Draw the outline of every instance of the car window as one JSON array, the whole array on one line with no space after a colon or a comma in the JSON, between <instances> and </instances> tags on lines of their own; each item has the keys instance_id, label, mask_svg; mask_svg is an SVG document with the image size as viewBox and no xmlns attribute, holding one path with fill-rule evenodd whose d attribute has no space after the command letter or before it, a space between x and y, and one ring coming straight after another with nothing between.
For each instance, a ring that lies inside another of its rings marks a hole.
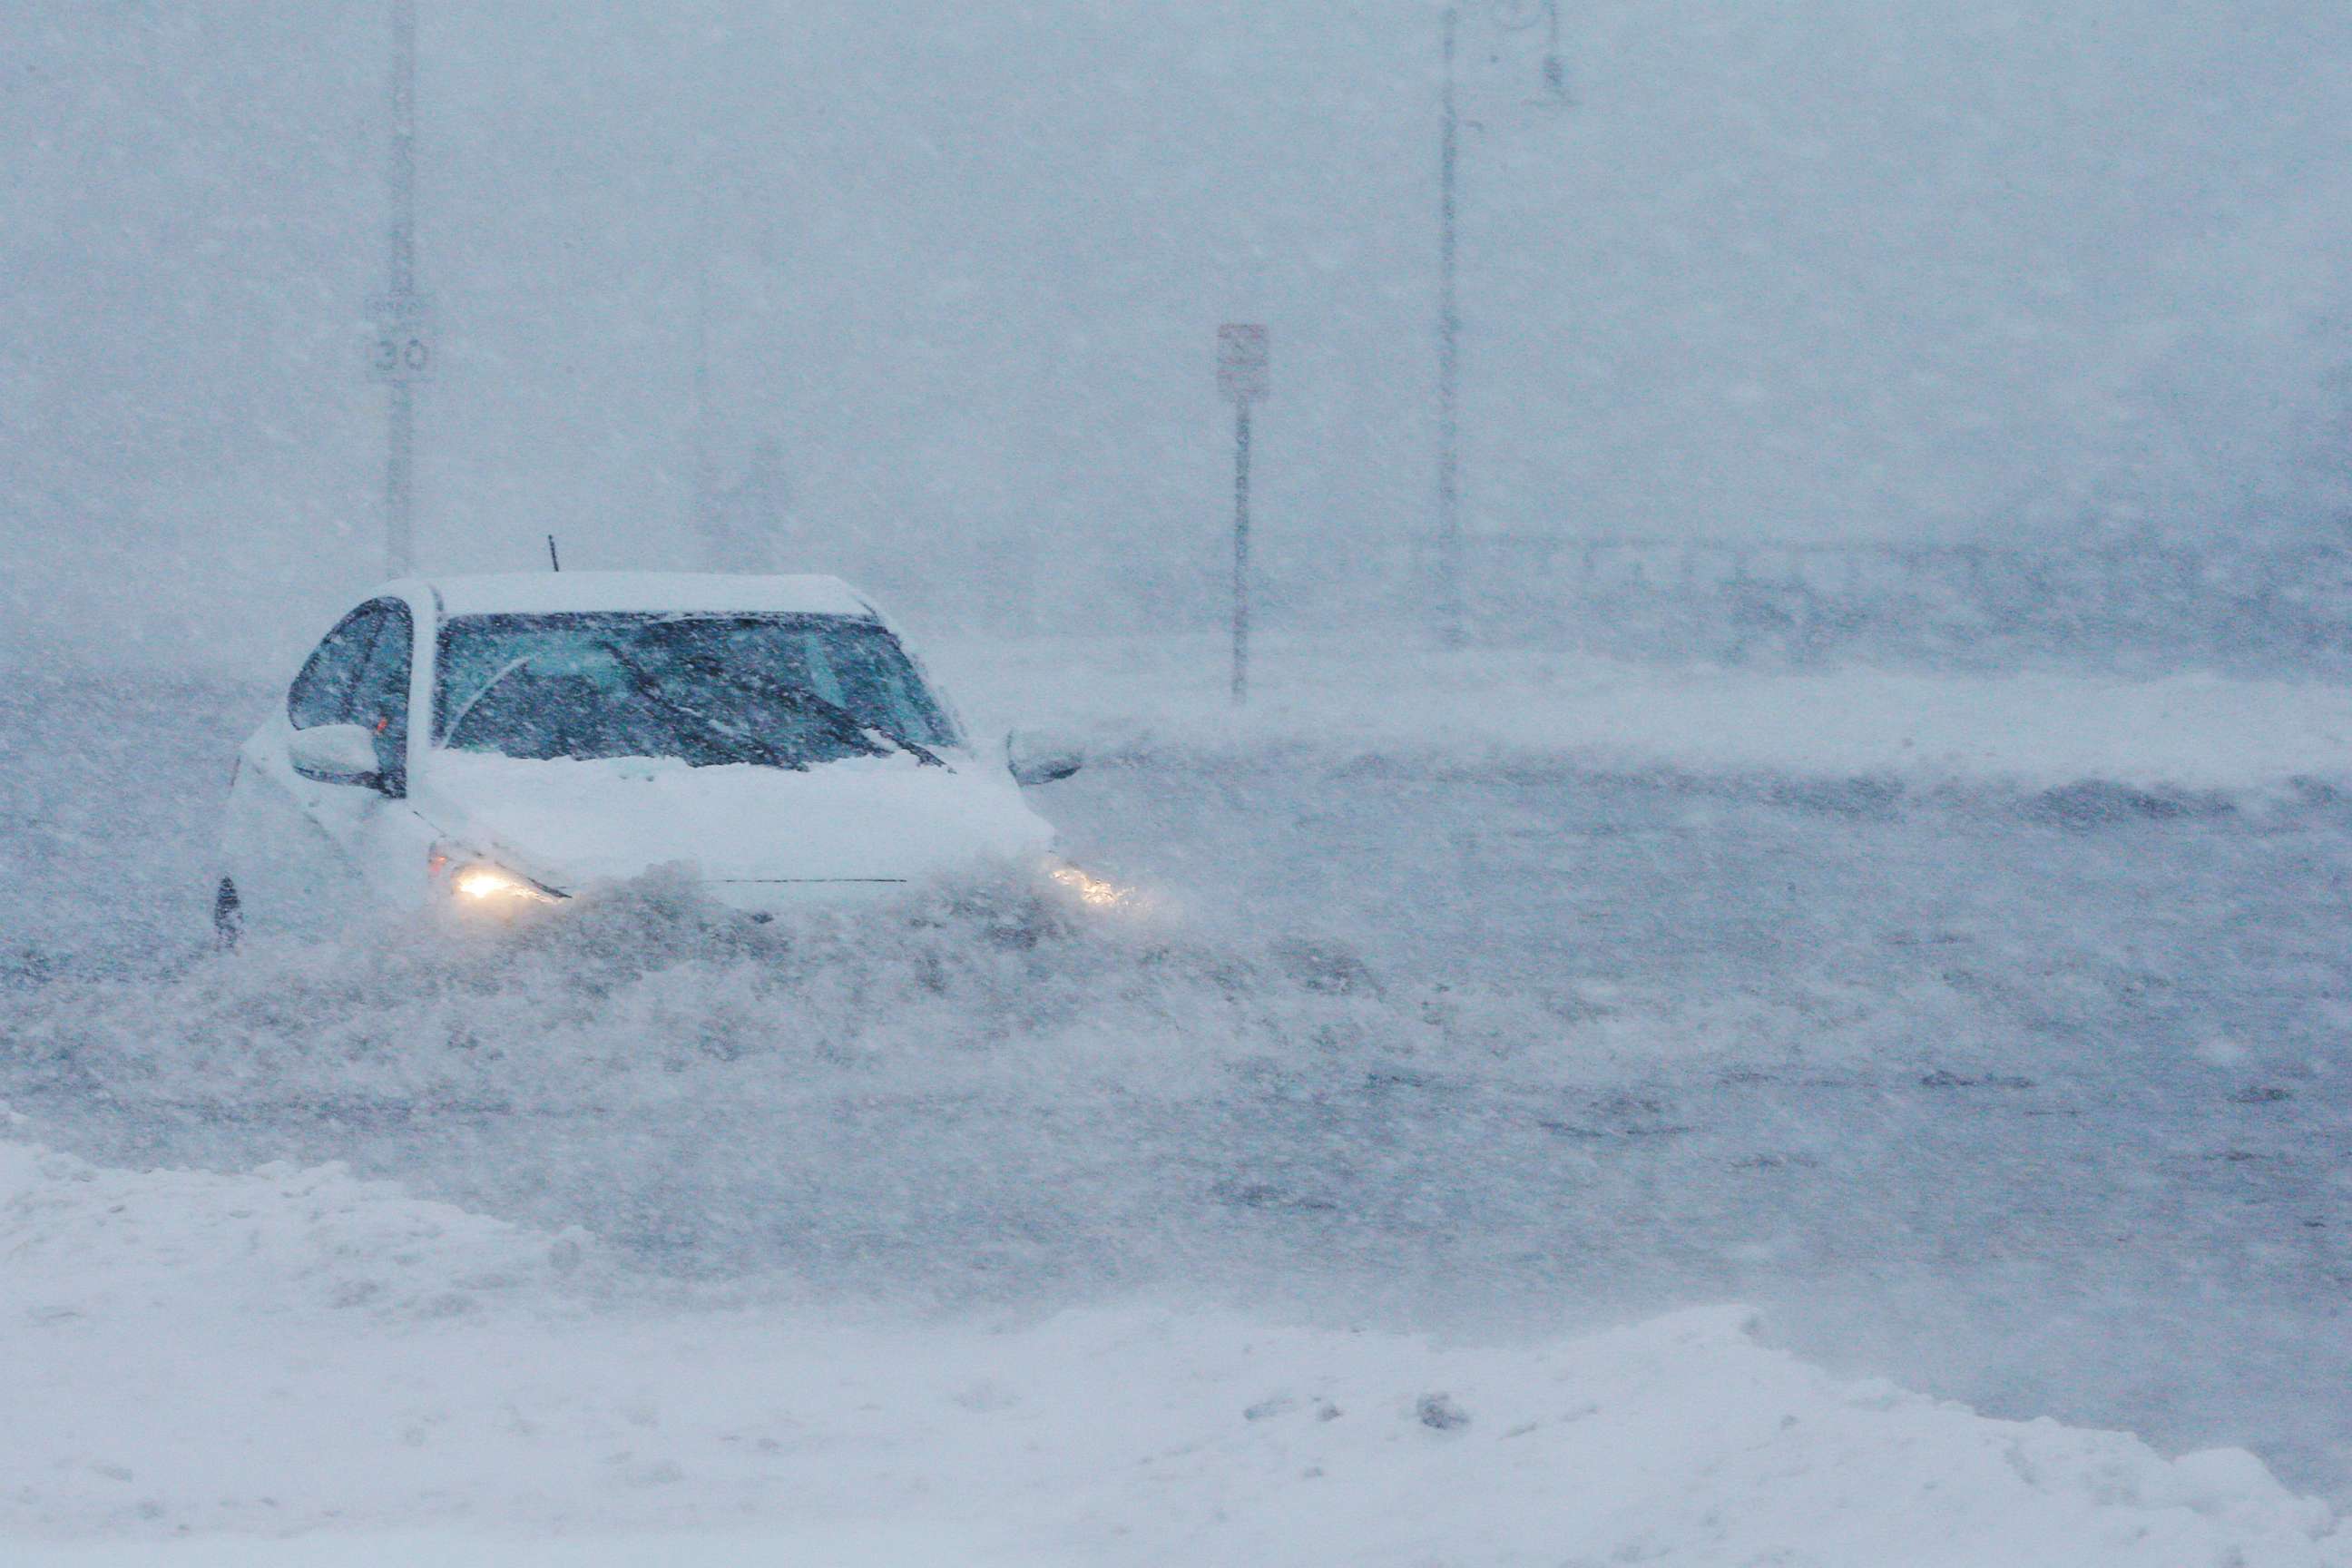
<instances>
[{"instance_id":1,"label":"car window","mask_svg":"<svg viewBox=\"0 0 2352 1568\"><path fill-rule=\"evenodd\" d=\"M404 779L414 627L410 611L399 601L381 601L372 607L379 612L378 628L370 652L354 682L345 710L347 721L369 729L375 740L380 773L392 793L400 794Z\"/></svg>"},{"instance_id":2,"label":"car window","mask_svg":"<svg viewBox=\"0 0 2352 1568\"><path fill-rule=\"evenodd\" d=\"M680 757L697 765L751 763L802 768L848 758L958 743L954 729L888 630L867 620L827 616L602 614L457 616L440 628L435 733L444 746L530 759Z\"/></svg>"},{"instance_id":3,"label":"car window","mask_svg":"<svg viewBox=\"0 0 2352 1568\"><path fill-rule=\"evenodd\" d=\"M371 651L377 631L386 616L383 605L373 601L350 613L327 634L306 663L289 692L289 717L295 729L304 729L347 721L348 704L352 687Z\"/></svg>"}]
</instances>

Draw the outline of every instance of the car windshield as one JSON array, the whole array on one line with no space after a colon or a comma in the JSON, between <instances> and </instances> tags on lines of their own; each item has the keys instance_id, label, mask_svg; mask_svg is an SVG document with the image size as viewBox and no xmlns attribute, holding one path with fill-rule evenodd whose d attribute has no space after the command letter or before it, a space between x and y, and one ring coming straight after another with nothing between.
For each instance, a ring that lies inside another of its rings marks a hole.
<instances>
[{"instance_id":1,"label":"car windshield","mask_svg":"<svg viewBox=\"0 0 2352 1568\"><path fill-rule=\"evenodd\" d=\"M458 616L445 622L439 634L435 709L436 742L447 748L530 759L676 758L698 766L747 763L800 769L852 757L904 752L936 763L931 748L955 742L952 727L894 637L877 622L831 616L598 614Z\"/></svg>"}]
</instances>

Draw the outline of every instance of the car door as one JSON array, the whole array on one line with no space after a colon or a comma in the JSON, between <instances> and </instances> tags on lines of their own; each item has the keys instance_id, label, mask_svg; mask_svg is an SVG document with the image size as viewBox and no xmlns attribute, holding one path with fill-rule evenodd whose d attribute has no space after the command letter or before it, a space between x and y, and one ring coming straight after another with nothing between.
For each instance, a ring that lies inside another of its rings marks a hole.
<instances>
[{"instance_id":1,"label":"car door","mask_svg":"<svg viewBox=\"0 0 2352 1568\"><path fill-rule=\"evenodd\" d=\"M259 924L312 931L341 925L392 892L397 874L383 862L390 840L417 837L401 829L415 819L405 805L408 677L414 633L410 612L401 601L385 599L364 604L337 623L318 646L289 689L285 711L256 735L243 753L226 848L247 920ZM346 722L364 725L376 736L384 784L329 782L306 776L293 768L287 744L299 730ZM410 872L421 887L422 850Z\"/></svg>"}]
</instances>

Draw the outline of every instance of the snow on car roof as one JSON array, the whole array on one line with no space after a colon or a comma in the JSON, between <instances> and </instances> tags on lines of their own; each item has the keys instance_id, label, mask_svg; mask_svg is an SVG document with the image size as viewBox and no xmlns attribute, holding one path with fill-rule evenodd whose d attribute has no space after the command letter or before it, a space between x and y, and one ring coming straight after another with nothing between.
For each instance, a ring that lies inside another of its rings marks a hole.
<instances>
[{"instance_id":1,"label":"snow on car roof","mask_svg":"<svg viewBox=\"0 0 2352 1568\"><path fill-rule=\"evenodd\" d=\"M429 580L445 616L616 611L688 612L791 612L872 617L873 606L845 583L833 576L623 572L551 572L440 577Z\"/></svg>"}]
</instances>

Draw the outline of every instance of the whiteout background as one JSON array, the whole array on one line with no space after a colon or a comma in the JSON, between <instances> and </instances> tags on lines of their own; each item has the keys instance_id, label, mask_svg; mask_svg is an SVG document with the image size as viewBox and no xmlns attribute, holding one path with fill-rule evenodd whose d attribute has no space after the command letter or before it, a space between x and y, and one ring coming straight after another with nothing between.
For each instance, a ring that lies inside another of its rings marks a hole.
<instances>
[{"instance_id":1,"label":"whiteout background","mask_svg":"<svg viewBox=\"0 0 2352 1568\"><path fill-rule=\"evenodd\" d=\"M1276 342L1276 396L1260 421L1262 552L1283 611L1413 626L1410 547L1427 529L1433 479L1437 15L1427 5L685 4L424 6L420 47L421 284L438 300L443 374L421 396L420 553L436 569L531 566L554 530L582 566L688 562L697 259L709 265L721 476L777 437L798 497L788 564L842 569L933 619L989 618L1012 603L1052 630L1199 623L1217 615L1226 430L1209 380L1215 323L1265 320ZM2141 524L2205 542L2322 529L2342 510L2352 18L2326 0L2083 5L1598 4L1567 7L1564 45L1580 108L1556 119L1536 111L1537 36L1465 26L1464 226L1468 521L1473 531L2084 542ZM6 11L0 316L0 590L17 646L232 665L293 653L308 619L377 573L381 400L359 357L383 279L384 18L374 7L16 3Z\"/></svg>"}]
</instances>

